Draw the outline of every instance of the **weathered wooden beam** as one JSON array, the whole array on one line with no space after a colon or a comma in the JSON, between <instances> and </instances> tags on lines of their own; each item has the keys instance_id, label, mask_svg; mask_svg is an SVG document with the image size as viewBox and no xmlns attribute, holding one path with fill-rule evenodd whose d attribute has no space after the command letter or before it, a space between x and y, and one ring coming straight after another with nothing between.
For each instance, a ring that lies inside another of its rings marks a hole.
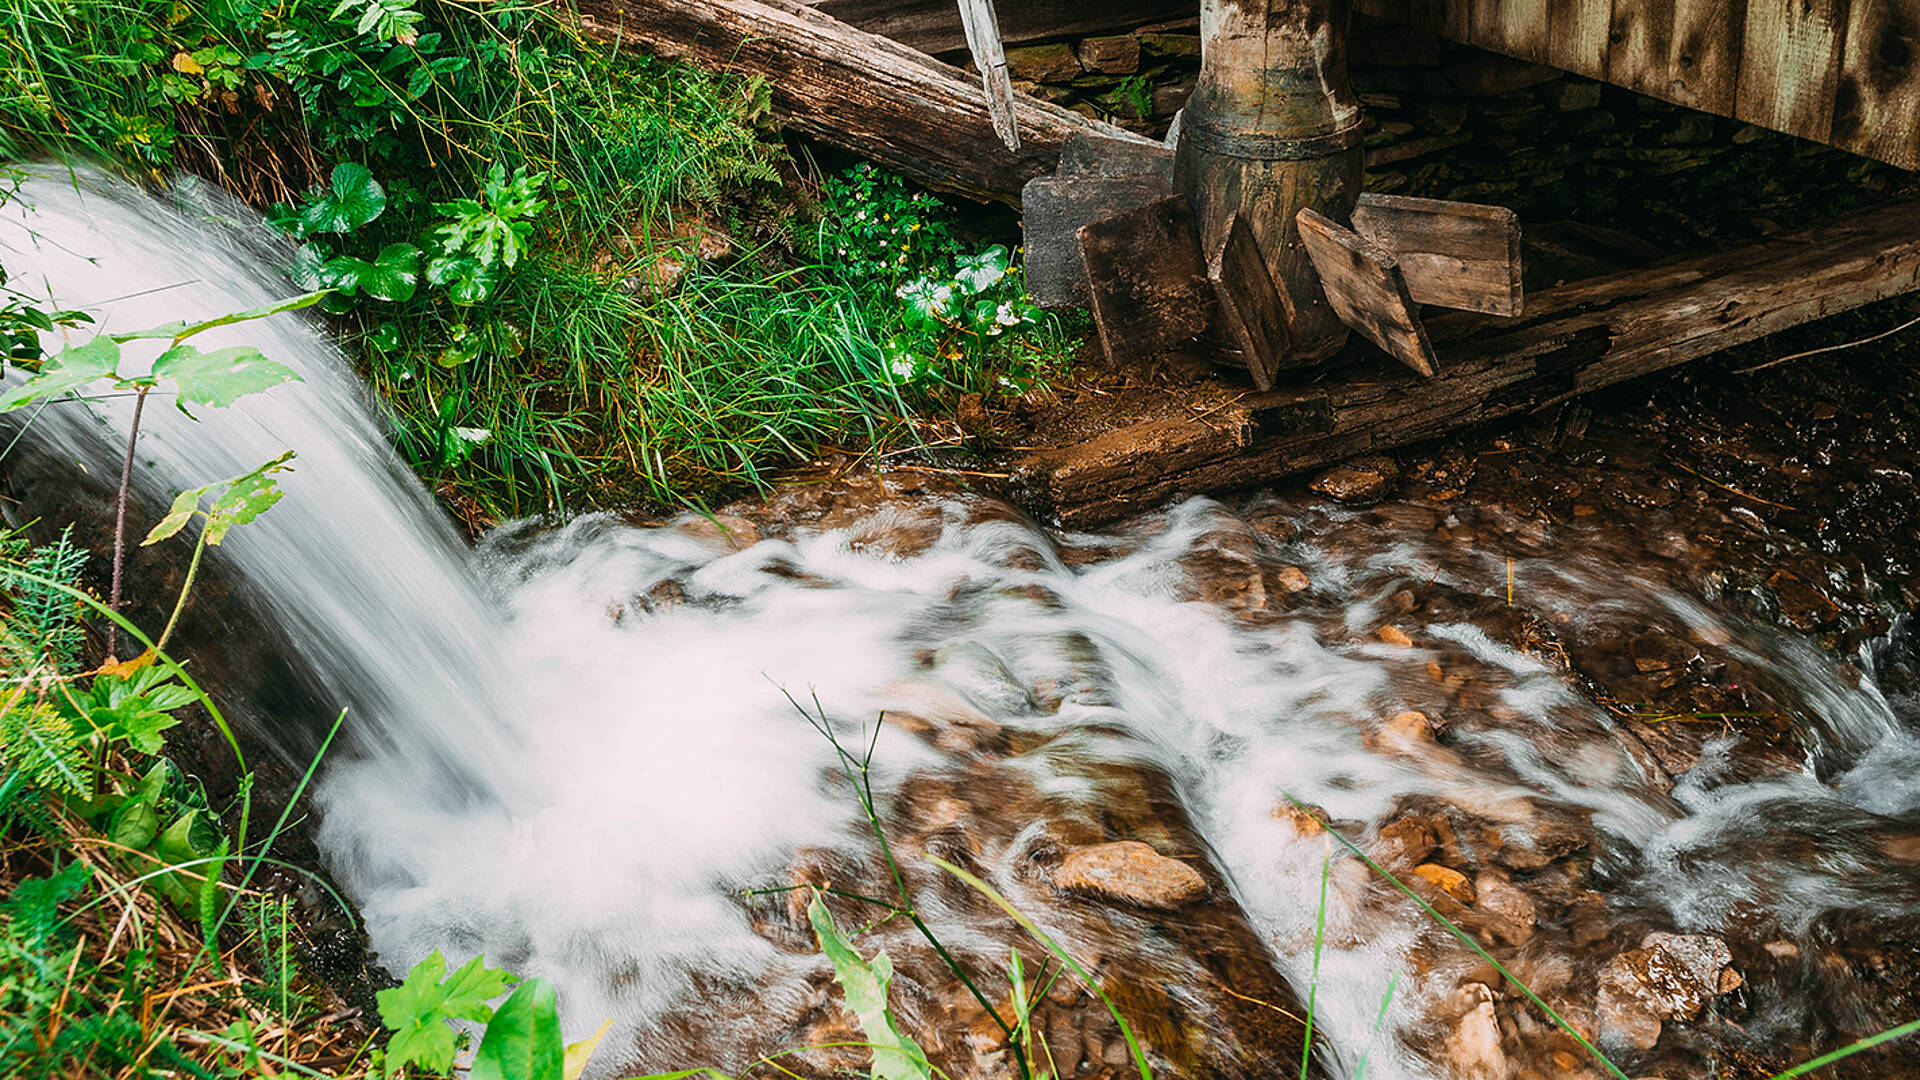
<instances>
[{"instance_id":1,"label":"weathered wooden beam","mask_svg":"<svg viewBox=\"0 0 1920 1080\"><path fill-rule=\"evenodd\" d=\"M1198 16L1198 0L1013 0L999 13L1002 40L1009 45L1126 31L1142 26ZM955 51L967 47L952 0L806 0L808 5L849 24L931 54Z\"/></svg>"},{"instance_id":2,"label":"weathered wooden beam","mask_svg":"<svg viewBox=\"0 0 1920 1080\"><path fill-rule=\"evenodd\" d=\"M1035 304L1046 309L1083 308L1090 304L1091 296L1081 251L1080 232L1083 227L1171 196L1171 183L1164 175L1149 173L1119 176L1059 176L1034 179L1024 187L1021 206L1025 252L1024 268L1028 293Z\"/></svg>"},{"instance_id":3,"label":"weathered wooden beam","mask_svg":"<svg viewBox=\"0 0 1920 1080\"><path fill-rule=\"evenodd\" d=\"M1393 254L1403 273L1411 298L1418 303L1505 316L1519 315L1523 305L1520 229L1515 212L1507 207L1362 192L1352 214L1353 230Z\"/></svg>"},{"instance_id":4,"label":"weathered wooden beam","mask_svg":"<svg viewBox=\"0 0 1920 1080\"><path fill-rule=\"evenodd\" d=\"M1091 526L1151 507L1171 496L1254 486L1360 454L1421 442L1474 423L1528 411L1846 310L1920 289L1920 200L1898 202L1740 249L1667 261L1538 293L1518 321L1457 312L1428 321L1428 329L1446 365L1446 375L1428 381L1391 366L1329 386L1252 395L1198 418L1165 419L1118 428L1078 445L1023 455L1012 462L1017 491L1035 512L1074 527Z\"/></svg>"},{"instance_id":5,"label":"weathered wooden beam","mask_svg":"<svg viewBox=\"0 0 1920 1080\"><path fill-rule=\"evenodd\" d=\"M1090 294L1090 308L1108 363L1123 367L1143 367L1161 362L1167 353L1189 352L1211 324L1215 299L1202 259L1194 212L1184 197L1175 195L1082 227L1078 236Z\"/></svg>"},{"instance_id":6,"label":"weathered wooden beam","mask_svg":"<svg viewBox=\"0 0 1920 1080\"><path fill-rule=\"evenodd\" d=\"M579 0L582 30L591 36L665 56L690 58L709 66L765 76L771 85L775 104L789 129L854 151L926 185L978 198L1015 202L1025 181L1052 171L1066 137L1075 131L1138 141L1139 136L1023 94L1013 95L1022 147L1010 151L995 133L980 83L957 69L896 41L857 29L793 0ZM959 29L957 9L950 8L956 33Z\"/></svg>"}]
</instances>

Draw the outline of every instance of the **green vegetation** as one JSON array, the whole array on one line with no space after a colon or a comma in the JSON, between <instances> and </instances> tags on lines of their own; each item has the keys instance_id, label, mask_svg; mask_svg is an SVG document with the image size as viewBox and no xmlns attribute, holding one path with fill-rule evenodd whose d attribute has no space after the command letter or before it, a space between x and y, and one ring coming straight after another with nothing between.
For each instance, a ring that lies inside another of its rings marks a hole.
<instances>
[{"instance_id":1,"label":"green vegetation","mask_svg":"<svg viewBox=\"0 0 1920 1080\"><path fill-rule=\"evenodd\" d=\"M601 49L580 39L566 8L424 0L73 0L1 0L0 45L10 72L0 84L0 157L88 156L156 176L183 168L206 175L264 210L300 244L287 270L300 289L334 289L327 306L390 406L396 441L413 465L477 522L559 508L697 500L765 483L772 471L828 445L848 449L965 441L947 416L965 401L972 416L1035 388L1072 348L1060 328L1027 306L1006 249L962 239L950 207L868 167L812 180L770 130L766 85Z\"/></svg>"}]
</instances>

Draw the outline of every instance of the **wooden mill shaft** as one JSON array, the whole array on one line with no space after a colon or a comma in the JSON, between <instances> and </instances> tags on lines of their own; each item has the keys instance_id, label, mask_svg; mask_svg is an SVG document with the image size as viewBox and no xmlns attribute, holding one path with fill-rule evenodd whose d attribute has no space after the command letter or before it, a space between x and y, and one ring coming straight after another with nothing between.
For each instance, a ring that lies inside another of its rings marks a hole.
<instances>
[{"instance_id":1,"label":"wooden mill shaft","mask_svg":"<svg viewBox=\"0 0 1920 1080\"><path fill-rule=\"evenodd\" d=\"M1342 223L1350 218L1362 181L1361 109L1347 76L1346 42L1349 7L1347 0L1202 0L1202 66L1197 87L1181 118L1174 183L1197 211L1202 237L1217 236L1235 212L1250 226L1275 284L1292 300L1291 349L1281 363L1298 367L1325 359L1344 345L1348 330L1326 300L1295 223L1299 210L1312 209Z\"/></svg>"}]
</instances>

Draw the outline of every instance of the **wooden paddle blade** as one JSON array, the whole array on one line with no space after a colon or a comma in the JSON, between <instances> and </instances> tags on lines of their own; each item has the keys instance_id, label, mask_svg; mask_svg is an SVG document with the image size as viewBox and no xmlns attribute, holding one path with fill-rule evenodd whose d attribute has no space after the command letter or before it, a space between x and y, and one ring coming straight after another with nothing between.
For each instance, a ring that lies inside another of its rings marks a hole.
<instances>
[{"instance_id":1,"label":"wooden paddle blade","mask_svg":"<svg viewBox=\"0 0 1920 1080\"><path fill-rule=\"evenodd\" d=\"M1015 102L996 13L992 0L959 0L960 14L970 53L982 77L987 106L994 130L1009 150L1019 151L1020 142L1015 113Z\"/></svg>"},{"instance_id":2,"label":"wooden paddle blade","mask_svg":"<svg viewBox=\"0 0 1920 1080\"><path fill-rule=\"evenodd\" d=\"M1022 205L1027 287L1034 303L1043 308L1054 309L1088 306L1090 299L1080 248L1079 231L1084 226L1145 205L1172 194L1169 181L1155 173L1130 176L1082 176L1033 179L1023 188Z\"/></svg>"},{"instance_id":3,"label":"wooden paddle blade","mask_svg":"<svg viewBox=\"0 0 1920 1080\"><path fill-rule=\"evenodd\" d=\"M1211 324L1215 300L1200 253L1195 215L1185 198L1178 195L1084 226L1078 235L1090 293L1090 306L1103 348L1111 363L1159 362L1170 353L1191 353L1195 341Z\"/></svg>"},{"instance_id":4,"label":"wooden paddle blade","mask_svg":"<svg viewBox=\"0 0 1920 1080\"><path fill-rule=\"evenodd\" d=\"M1341 321L1423 376L1432 377L1439 372L1436 358L1401 270L1391 253L1307 207L1296 215L1299 231L1331 306Z\"/></svg>"},{"instance_id":5,"label":"wooden paddle blade","mask_svg":"<svg viewBox=\"0 0 1920 1080\"><path fill-rule=\"evenodd\" d=\"M1287 294L1276 288L1253 233L1238 213L1231 216L1208 255L1208 275L1219 303L1219 321L1227 340L1238 347L1258 390L1271 390L1281 360L1290 346L1291 301Z\"/></svg>"},{"instance_id":6,"label":"wooden paddle blade","mask_svg":"<svg viewBox=\"0 0 1920 1080\"><path fill-rule=\"evenodd\" d=\"M1503 316L1519 316L1523 305L1520 232L1515 211L1505 207L1390 195L1362 193L1352 216L1353 230L1393 254L1405 278L1410 295L1416 302Z\"/></svg>"}]
</instances>

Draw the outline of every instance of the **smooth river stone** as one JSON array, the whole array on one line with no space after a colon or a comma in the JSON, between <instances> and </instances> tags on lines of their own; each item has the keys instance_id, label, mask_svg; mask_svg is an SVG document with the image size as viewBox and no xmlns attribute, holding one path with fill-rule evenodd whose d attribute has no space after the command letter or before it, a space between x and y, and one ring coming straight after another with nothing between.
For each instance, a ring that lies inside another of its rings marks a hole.
<instances>
[{"instance_id":1,"label":"smooth river stone","mask_svg":"<svg viewBox=\"0 0 1920 1080\"><path fill-rule=\"evenodd\" d=\"M1207 882L1195 869L1183 862L1160 854L1150 845L1137 841L1121 841L1079 848L1068 853L1052 877L1055 885L1061 889L1101 897L1149 909L1173 910L1203 898L1207 892Z\"/></svg>"}]
</instances>

